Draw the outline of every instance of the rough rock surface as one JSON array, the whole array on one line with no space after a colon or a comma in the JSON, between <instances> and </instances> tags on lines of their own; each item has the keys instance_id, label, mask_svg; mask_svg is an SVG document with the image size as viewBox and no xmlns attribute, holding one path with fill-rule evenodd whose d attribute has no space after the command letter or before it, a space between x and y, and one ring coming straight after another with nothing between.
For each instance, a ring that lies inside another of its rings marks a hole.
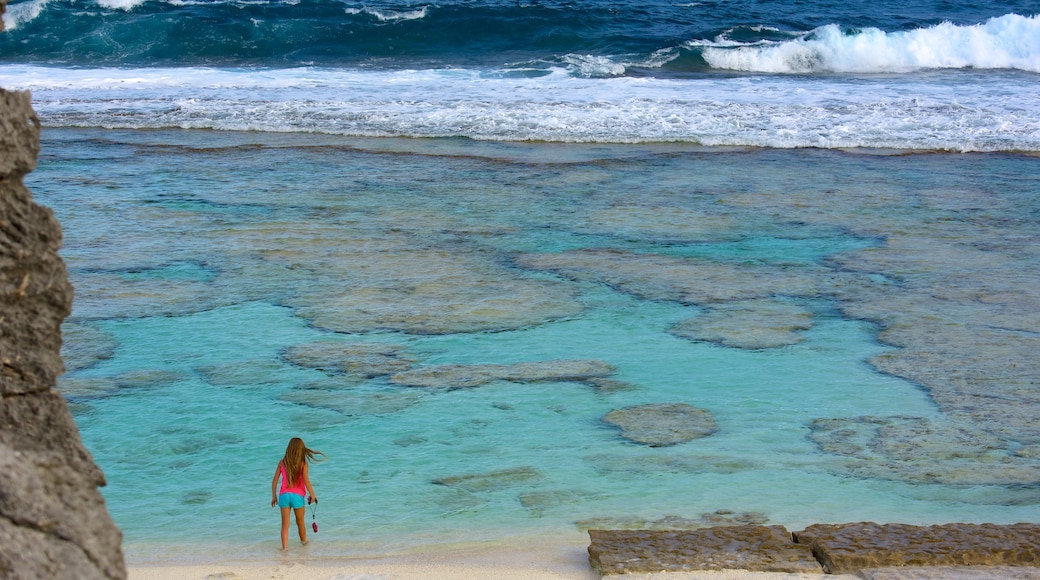
<instances>
[{"instance_id":1,"label":"rough rock surface","mask_svg":"<svg viewBox=\"0 0 1040 580\"><path fill-rule=\"evenodd\" d=\"M621 429L621 436L631 441L655 447L672 446L708 436L717 431L717 425L708 411L683 403L663 403L632 406L614 410L604 416L603 421Z\"/></svg>"},{"instance_id":2,"label":"rough rock surface","mask_svg":"<svg viewBox=\"0 0 1040 580\"><path fill-rule=\"evenodd\" d=\"M816 524L794 534L796 541L811 548L814 555L828 573L837 574L850 573L863 569L892 567L949 566L1040 566L1040 525L1030 524L997 525L989 524L952 524L925 526L864 522L844 524Z\"/></svg>"},{"instance_id":3,"label":"rough rock surface","mask_svg":"<svg viewBox=\"0 0 1040 580\"><path fill-rule=\"evenodd\" d=\"M817 573L823 572L807 546L793 543L789 532L782 526L745 525L713 527L696 530L651 531L647 530L589 530L591 541L588 551L590 564L603 574L614 574L735 569L768 572Z\"/></svg>"},{"instance_id":4,"label":"rough rock surface","mask_svg":"<svg viewBox=\"0 0 1040 580\"><path fill-rule=\"evenodd\" d=\"M71 312L72 291L64 264L60 258L61 229L50 211L35 204L21 178L34 168L39 148L39 122L31 107L29 94L0 90L0 577L7 579L68 578L126 578L126 572L121 549L121 534L108 514L98 488L105 483L103 475L83 445L64 399L52 389L64 367L60 356L62 320Z\"/></svg>"}]
</instances>

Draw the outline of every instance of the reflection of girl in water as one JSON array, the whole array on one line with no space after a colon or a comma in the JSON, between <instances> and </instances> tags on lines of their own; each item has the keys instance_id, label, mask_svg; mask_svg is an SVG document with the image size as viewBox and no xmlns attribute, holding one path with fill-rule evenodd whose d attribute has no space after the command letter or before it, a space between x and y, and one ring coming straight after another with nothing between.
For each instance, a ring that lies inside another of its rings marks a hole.
<instances>
[{"instance_id":1,"label":"reflection of girl in water","mask_svg":"<svg viewBox=\"0 0 1040 580\"><path fill-rule=\"evenodd\" d=\"M284 456L279 462L272 481L272 495L271 506L279 505L281 515L281 540L282 550L287 550L290 518L290 510L294 511L301 543L307 545L305 519L305 504L313 502L318 502L309 478L309 464L318 455L325 459L325 453L307 448L302 439L295 437L290 440ZM279 478L282 482L279 488Z\"/></svg>"}]
</instances>

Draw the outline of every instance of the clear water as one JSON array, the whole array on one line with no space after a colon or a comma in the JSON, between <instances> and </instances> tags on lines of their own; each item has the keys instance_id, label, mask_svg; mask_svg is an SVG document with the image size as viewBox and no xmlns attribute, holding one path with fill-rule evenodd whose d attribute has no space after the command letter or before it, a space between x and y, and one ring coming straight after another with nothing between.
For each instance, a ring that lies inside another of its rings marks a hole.
<instances>
[{"instance_id":1,"label":"clear water","mask_svg":"<svg viewBox=\"0 0 1040 580\"><path fill-rule=\"evenodd\" d=\"M320 500L318 554L384 553L423 544L579 534L591 522L651 522L731 510L795 529L814 523L869 520L920 523L956 521L1037 521L1040 499L1022 486L925 484L854 476L841 468L841 458L821 452L809 438L812 419L865 416L941 417L924 388L873 369L867 359L886 350L871 323L843 317L827 293L782 297L812 312L812 325L797 345L749 350L675 337L668 328L702 313L702 306L632 293L620 285L516 267L516 255L593 248L811 272L832 269L831 257L877 246L879 237L852 232L848 223L876 221L878 234L949 216L960 194L1000 197L992 216L1031 236L1036 213L1035 157L995 155L874 155L808 150L715 150L692 147L478 143L458 140L369 140L301 135L46 129L40 167L27 180L39 202L53 208L65 231L65 256L77 294L65 347L73 363L61 382L88 448L109 479L104 493L130 554L264 553L277 549L277 514L268 505L271 476L289 438L297 435L330 458L310 471ZM532 283L549 282L578 311L488 330L427 332L351 327L351 292L374 292L391 312L405 304L434 325L445 324L442 296L420 304L405 288L433 253L523 297ZM286 347L328 341L400 344L421 366L591 359L609 362L629 388L611 391L576 382L495 382L476 388L426 390L397 386L381 377L360 381L287 362ZM658 402L684 402L711 411L719 432L682 445L652 448L629 441L600 419L614 408ZM521 468L526 476L484 490L438 485L435 479ZM810 201L789 213L740 201L751 194L780 205L794 195ZM941 190L949 195L945 210L919 203L919 192ZM697 229L673 216L708 215ZM856 207L834 196L835 190L863 197ZM893 284L880 273L871 283Z\"/></svg>"}]
</instances>

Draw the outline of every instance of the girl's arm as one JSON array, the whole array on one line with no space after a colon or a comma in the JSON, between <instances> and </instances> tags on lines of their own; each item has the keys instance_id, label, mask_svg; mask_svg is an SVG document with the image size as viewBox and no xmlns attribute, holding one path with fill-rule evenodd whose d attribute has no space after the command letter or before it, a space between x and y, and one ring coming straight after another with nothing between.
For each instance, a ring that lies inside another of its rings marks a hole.
<instances>
[{"instance_id":1,"label":"girl's arm","mask_svg":"<svg viewBox=\"0 0 1040 580\"><path fill-rule=\"evenodd\" d=\"M317 501L312 485L309 478L309 467L306 461L303 464L303 477L305 484L307 490L311 498L315 501Z\"/></svg>"},{"instance_id":2,"label":"girl's arm","mask_svg":"<svg viewBox=\"0 0 1040 580\"><path fill-rule=\"evenodd\" d=\"M274 477L272 481L272 495L271 506L273 507L278 504L277 491L277 487L280 475L281 467L281 463L280 461L274 472Z\"/></svg>"}]
</instances>

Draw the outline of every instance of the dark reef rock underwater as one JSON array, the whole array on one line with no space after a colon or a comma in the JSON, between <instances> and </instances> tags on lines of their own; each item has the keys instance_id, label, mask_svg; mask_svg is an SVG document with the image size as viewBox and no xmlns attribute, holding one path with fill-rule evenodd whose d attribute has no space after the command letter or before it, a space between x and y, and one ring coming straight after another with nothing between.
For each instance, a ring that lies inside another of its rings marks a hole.
<instances>
[{"instance_id":1,"label":"dark reef rock underwater","mask_svg":"<svg viewBox=\"0 0 1040 580\"><path fill-rule=\"evenodd\" d=\"M127 577L121 546L122 536L107 511L98 487L105 484L104 475L83 445L64 398L55 391L56 377L64 371L60 353L62 320L70 313L73 291L58 252L62 240L60 228L51 211L35 204L22 178L35 167L39 146L39 122L31 107L29 93L0 91L0 578L7 580L33 580L45 578L122 579ZM6 0L0 0L1 14Z\"/></svg>"},{"instance_id":2,"label":"dark reef rock underwater","mask_svg":"<svg viewBox=\"0 0 1040 580\"><path fill-rule=\"evenodd\" d=\"M854 574L864 578L1040 578L1040 525L1028 523L1008 525L980 524L951 524L924 526L863 522L844 524L817 524L792 534L782 526L745 525L712 527L692 530L590 530L589 560L592 567L604 574L644 573L736 569L767 572Z\"/></svg>"}]
</instances>

